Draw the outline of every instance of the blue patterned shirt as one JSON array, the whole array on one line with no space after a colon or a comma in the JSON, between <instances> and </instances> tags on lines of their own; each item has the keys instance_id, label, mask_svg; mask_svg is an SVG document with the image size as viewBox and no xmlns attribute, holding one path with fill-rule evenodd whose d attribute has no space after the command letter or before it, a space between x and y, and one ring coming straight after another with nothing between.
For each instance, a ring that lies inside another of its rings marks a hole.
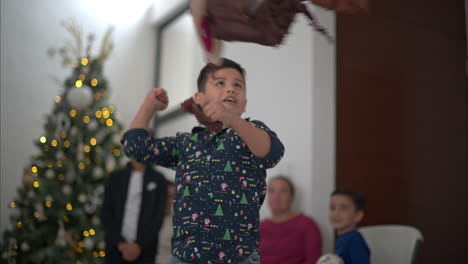
<instances>
[{"instance_id":1,"label":"blue patterned shirt","mask_svg":"<svg viewBox=\"0 0 468 264\"><path fill-rule=\"evenodd\" d=\"M260 121L249 121L252 125L263 130L269 134L271 141L271 150L265 157L259 158L252 154L246 144L233 129L228 128L213 136L205 127L195 127L191 133L180 133L175 137L152 138L142 129L133 129L124 134L122 141L126 155L141 162L152 164L156 164L176 170L173 224L172 254L184 261L197 264L218 263L237 263L244 260L258 248L260 240L259 233L259 210L264 200L266 192L266 169L274 167L282 158L284 151L283 145L274 132Z\"/></svg>"}]
</instances>

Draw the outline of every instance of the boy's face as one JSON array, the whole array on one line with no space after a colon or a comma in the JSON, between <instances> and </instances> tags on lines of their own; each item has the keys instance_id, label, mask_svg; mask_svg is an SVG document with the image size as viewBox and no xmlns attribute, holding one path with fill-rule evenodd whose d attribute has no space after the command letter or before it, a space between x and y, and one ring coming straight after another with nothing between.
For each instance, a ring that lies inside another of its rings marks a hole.
<instances>
[{"instance_id":1,"label":"boy's face","mask_svg":"<svg viewBox=\"0 0 468 264\"><path fill-rule=\"evenodd\" d=\"M281 179L276 179L271 181L268 185L268 202L270 207L273 212L279 212L277 213L284 212L290 210L292 204L295 197L292 196L289 184L285 181Z\"/></svg>"},{"instance_id":2,"label":"boy's face","mask_svg":"<svg viewBox=\"0 0 468 264\"><path fill-rule=\"evenodd\" d=\"M208 103L213 102L220 102L227 110L237 114L240 116L245 110L247 101L246 96L246 92L245 81L241 74L236 69L230 68L224 68L214 72L209 75L205 85L205 89L204 92L199 92L195 94L195 101L199 104L203 106Z\"/></svg>"},{"instance_id":3,"label":"boy's face","mask_svg":"<svg viewBox=\"0 0 468 264\"><path fill-rule=\"evenodd\" d=\"M331 224L333 228L337 230L338 234L342 234L354 230L356 227L357 223L361 221L364 215L362 210L357 211L352 200L350 196L342 195L338 194L331 197L329 214L329 219Z\"/></svg>"}]
</instances>

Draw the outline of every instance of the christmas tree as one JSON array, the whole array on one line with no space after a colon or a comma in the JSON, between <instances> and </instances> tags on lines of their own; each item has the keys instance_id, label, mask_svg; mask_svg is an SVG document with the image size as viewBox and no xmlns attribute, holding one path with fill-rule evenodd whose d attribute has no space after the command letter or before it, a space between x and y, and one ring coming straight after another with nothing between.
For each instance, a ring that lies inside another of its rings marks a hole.
<instances>
[{"instance_id":1,"label":"christmas tree","mask_svg":"<svg viewBox=\"0 0 468 264\"><path fill-rule=\"evenodd\" d=\"M71 34L72 40L58 50L64 65L71 68L71 76L64 81L62 95L56 96L52 112L45 120L44 131L37 139L38 154L32 156L30 163L24 170L22 186L18 188L16 198L10 203L12 228L3 233L1 245L1 263L102 263L105 252L104 236L100 222L100 213L104 189L103 184L110 172L123 165L120 141L122 126L115 119L115 108L108 104L108 83L102 75L103 64L113 48L111 38L112 28L108 30L103 38L99 54L93 57L91 52L95 36L89 33L85 47L81 28L75 21L69 21L64 24L65 29ZM52 49L48 52L53 55L56 50Z\"/></svg>"}]
</instances>

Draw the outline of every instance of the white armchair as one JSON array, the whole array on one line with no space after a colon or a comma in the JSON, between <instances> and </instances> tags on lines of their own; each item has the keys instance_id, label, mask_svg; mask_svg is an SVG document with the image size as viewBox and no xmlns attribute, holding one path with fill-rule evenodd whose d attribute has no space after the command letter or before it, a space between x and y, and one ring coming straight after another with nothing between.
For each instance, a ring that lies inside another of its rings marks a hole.
<instances>
[{"instance_id":1,"label":"white armchair","mask_svg":"<svg viewBox=\"0 0 468 264\"><path fill-rule=\"evenodd\" d=\"M416 264L418 259L423 240L422 233L415 227L400 225L378 225L372 226L363 227L358 229L363 236L371 251L371 263L376 264Z\"/></svg>"}]
</instances>

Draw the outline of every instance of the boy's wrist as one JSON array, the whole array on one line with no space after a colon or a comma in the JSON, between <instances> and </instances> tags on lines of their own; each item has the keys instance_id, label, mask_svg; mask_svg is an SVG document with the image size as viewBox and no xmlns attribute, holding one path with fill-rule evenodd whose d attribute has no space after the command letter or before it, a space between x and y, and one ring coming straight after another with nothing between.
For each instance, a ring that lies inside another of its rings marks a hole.
<instances>
[{"instance_id":1,"label":"boy's wrist","mask_svg":"<svg viewBox=\"0 0 468 264\"><path fill-rule=\"evenodd\" d=\"M143 105L142 103L141 109L145 112L150 113L152 115L157 112L160 111L159 107L149 104L145 103Z\"/></svg>"},{"instance_id":2,"label":"boy's wrist","mask_svg":"<svg viewBox=\"0 0 468 264\"><path fill-rule=\"evenodd\" d=\"M233 117L229 125L232 129L236 130L242 122L244 122L246 121L239 116L234 116L236 117Z\"/></svg>"}]
</instances>

